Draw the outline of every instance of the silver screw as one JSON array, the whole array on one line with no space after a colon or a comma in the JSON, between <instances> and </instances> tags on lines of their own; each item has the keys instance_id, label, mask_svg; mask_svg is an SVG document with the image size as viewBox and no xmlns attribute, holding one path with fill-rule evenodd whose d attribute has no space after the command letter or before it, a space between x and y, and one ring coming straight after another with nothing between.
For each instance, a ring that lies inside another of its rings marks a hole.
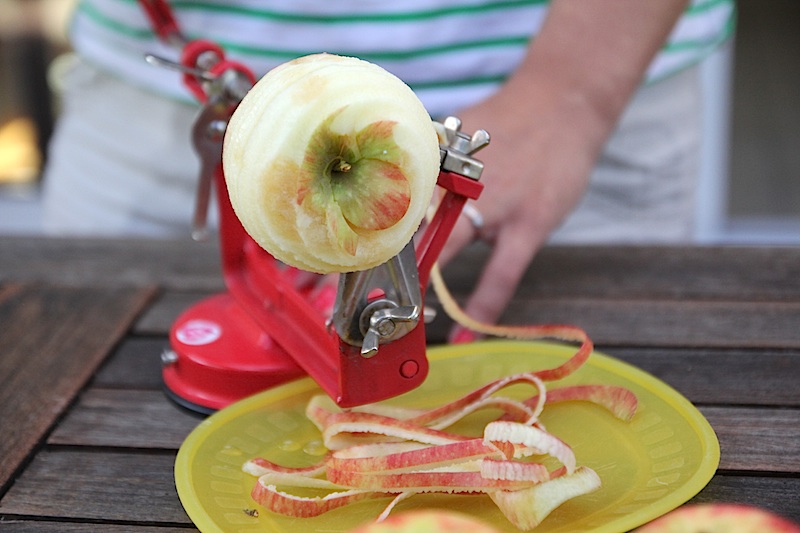
<instances>
[{"instance_id":1,"label":"silver screw","mask_svg":"<svg viewBox=\"0 0 800 533\"><path fill-rule=\"evenodd\" d=\"M166 349L161 352L161 361L164 366L176 363L178 360L178 354L174 350Z\"/></svg>"}]
</instances>

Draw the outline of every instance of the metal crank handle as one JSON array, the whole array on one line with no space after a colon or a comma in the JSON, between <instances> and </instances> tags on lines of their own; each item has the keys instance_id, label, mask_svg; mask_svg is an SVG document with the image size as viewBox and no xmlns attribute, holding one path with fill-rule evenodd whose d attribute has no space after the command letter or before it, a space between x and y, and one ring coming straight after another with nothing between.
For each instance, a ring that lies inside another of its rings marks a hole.
<instances>
[{"instance_id":1,"label":"metal crank handle","mask_svg":"<svg viewBox=\"0 0 800 533\"><path fill-rule=\"evenodd\" d=\"M184 74L189 74L196 77L201 80L207 82L212 82L216 80L217 76L211 74L206 70L199 68L193 68L186 66L181 63L159 56L149 53L145 54L145 61L152 65L169 69Z\"/></svg>"}]
</instances>

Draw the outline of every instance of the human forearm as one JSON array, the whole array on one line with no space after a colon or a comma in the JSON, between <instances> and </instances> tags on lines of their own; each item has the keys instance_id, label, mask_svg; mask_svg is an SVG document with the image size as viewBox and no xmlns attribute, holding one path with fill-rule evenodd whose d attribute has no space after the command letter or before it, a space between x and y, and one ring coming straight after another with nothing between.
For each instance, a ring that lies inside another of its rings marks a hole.
<instances>
[{"instance_id":1,"label":"human forearm","mask_svg":"<svg viewBox=\"0 0 800 533\"><path fill-rule=\"evenodd\" d=\"M596 160L627 104L638 87L652 58L662 45L688 0L555 0L541 33L534 40L521 66L502 88L487 100L459 114L468 130L485 127L492 136L492 144L478 155L486 164L483 195L476 203L486 221L482 236L494 242L493 251L467 307L468 313L479 320L494 321L501 313L533 256L581 198ZM443 254L444 262L476 235L462 222L455 229Z\"/></svg>"},{"instance_id":2,"label":"human forearm","mask_svg":"<svg viewBox=\"0 0 800 533\"><path fill-rule=\"evenodd\" d=\"M622 112L641 82L648 65L665 40L689 0L555 0L541 31L535 38L523 63L503 87L489 99L461 114L467 128L484 127L492 134L492 145L480 155L487 162L485 204L503 188L529 190L529 237L541 243L579 199L598 154L613 130ZM486 213L490 223L493 216Z\"/></svg>"}]
</instances>

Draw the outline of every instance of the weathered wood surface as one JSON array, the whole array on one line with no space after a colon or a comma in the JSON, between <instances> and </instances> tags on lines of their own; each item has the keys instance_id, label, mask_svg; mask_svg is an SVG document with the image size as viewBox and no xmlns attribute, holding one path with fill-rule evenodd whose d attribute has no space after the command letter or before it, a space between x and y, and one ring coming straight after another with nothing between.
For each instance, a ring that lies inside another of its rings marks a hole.
<instances>
[{"instance_id":1,"label":"weathered wood surface","mask_svg":"<svg viewBox=\"0 0 800 533\"><path fill-rule=\"evenodd\" d=\"M180 291L168 290L163 292L136 324L134 332L139 335L167 335L171 326L181 313L192 305L216 293L209 291Z\"/></svg>"},{"instance_id":2,"label":"weathered wood surface","mask_svg":"<svg viewBox=\"0 0 800 533\"><path fill-rule=\"evenodd\" d=\"M714 429L720 444L720 469L742 472L769 472L777 474L785 473L800 474L800 409L765 408L704 407L700 406L700 410Z\"/></svg>"},{"instance_id":3,"label":"weathered wood surface","mask_svg":"<svg viewBox=\"0 0 800 533\"><path fill-rule=\"evenodd\" d=\"M215 242L197 243L188 238L184 240L137 240L71 239L0 236L0 283L9 280L56 283L68 285L108 286L112 287L129 286L148 286L156 284L162 287L217 290L223 287L219 257L219 249Z\"/></svg>"},{"instance_id":4,"label":"weathered wood surface","mask_svg":"<svg viewBox=\"0 0 800 533\"><path fill-rule=\"evenodd\" d=\"M11 518L2 520L3 533L39 533L43 532L60 533L185 533L196 529L186 527L152 526L143 524L131 525L122 525L107 523L94 523L82 522L74 523L57 521L39 520L35 521Z\"/></svg>"},{"instance_id":5,"label":"weathered wood surface","mask_svg":"<svg viewBox=\"0 0 800 533\"><path fill-rule=\"evenodd\" d=\"M691 299L800 301L800 247L715 247L562 246L546 248L540 252L522 282L517 298L602 298ZM217 243L196 243L189 239L173 241L128 240L122 244L115 240L0 237L0 280L23 280L95 285L157 285L166 289L215 291L223 289ZM455 293L462 293L474 285L480 266L488 256L485 246L476 245L468 249L444 270Z\"/></svg>"},{"instance_id":6,"label":"weathered wood surface","mask_svg":"<svg viewBox=\"0 0 800 533\"><path fill-rule=\"evenodd\" d=\"M168 525L191 525L180 507L172 478L172 466L174 455L166 453L67 450L45 450L40 452L9 494L4 499L0 511L19 517L32 516L86 521L101 520ZM797 496L800 492L800 479L723 473L717 475L706 488L695 497L694 501L732 501L752 504L771 509L787 517L800 521L800 509L796 506Z\"/></svg>"},{"instance_id":7,"label":"weathered wood surface","mask_svg":"<svg viewBox=\"0 0 800 533\"><path fill-rule=\"evenodd\" d=\"M537 255L521 282L517 297L522 299L563 297L567 298L674 299L756 300L797 301L800 297L800 247L746 247L602 246L552 246L544 249ZM462 264L455 262L444 269L453 288L472 287L488 251L484 246L476 245L464 253Z\"/></svg>"},{"instance_id":8,"label":"weathered wood surface","mask_svg":"<svg viewBox=\"0 0 800 533\"><path fill-rule=\"evenodd\" d=\"M637 348L606 347L600 346L598 350L628 362L650 373L674 387L694 403L701 404L753 405L787 407L800 407L800 387L796 386L800 378L800 352L792 350L682 349L641 347Z\"/></svg>"},{"instance_id":9,"label":"weathered wood surface","mask_svg":"<svg viewBox=\"0 0 800 533\"><path fill-rule=\"evenodd\" d=\"M172 525L191 523L180 504L172 475L175 454L132 451L100 451L89 449L43 449L34 459L0 503L0 512L12 515L90 521L95 520L126 521Z\"/></svg>"},{"instance_id":10,"label":"weathered wood surface","mask_svg":"<svg viewBox=\"0 0 800 533\"><path fill-rule=\"evenodd\" d=\"M147 390L124 390L92 388L82 395L75 406L47 440L49 444L114 447L145 449L158 449L177 450L188 435L202 420L199 416L177 408L166 399L163 392Z\"/></svg>"},{"instance_id":11,"label":"weathered wood surface","mask_svg":"<svg viewBox=\"0 0 800 533\"><path fill-rule=\"evenodd\" d=\"M189 433L200 421L196 416L175 408L166 402L161 392L99 389L91 389L81 397L78 403L48 439L49 444L147 449L177 449ZM735 471L790 473L800 474L800 409L727 407L700 407L701 411L718 434L721 450L720 469Z\"/></svg>"},{"instance_id":12,"label":"weathered wood surface","mask_svg":"<svg viewBox=\"0 0 800 533\"><path fill-rule=\"evenodd\" d=\"M800 523L800 508L797 504L800 499L800 478L794 477L752 476L730 475L724 473L716 475L704 489L690 501L694 503L714 503L719 502L748 504L769 510Z\"/></svg>"},{"instance_id":13,"label":"weathered wood surface","mask_svg":"<svg viewBox=\"0 0 800 533\"><path fill-rule=\"evenodd\" d=\"M689 349L599 346L598 351L630 363L670 384L694 403L703 404L757 405L766 406L800 407L800 351L785 350ZM152 337L129 337L120 344L112 358L100 369L93 383L104 388L140 388L161 389L161 366L159 355L169 344L165 336Z\"/></svg>"},{"instance_id":14,"label":"weathered wood surface","mask_svg":"<svg viewBox=\"0 0 800 533\"><path fill-rule=\"evenodd\" d=\"M2 488L87 381L112 348L122 337L152 295L150 289L110 289L69 288L41 285L12 285L0 289L0 382L0 425L3 436L0 440L0 488Z\"/></svg>"},{"instance_id":15,"label":"weathered wood surface","mask_svg":"<svg viewBox=\"0 0 800 533\"><path fill-rule=\"evenodd\" d=\"M800 522L800 360L800 249L785 248L557 247L545 249L531 267L503 320L515 323L567 322L579 324L591 334L598 350L628 362L662 379L695 403L717 432L721 449L720 471L693 502L735 502L759 505ZM201 419L169 402L162 390L160 354L168 345L167 333L176 316L193 303L222 289L217 245L179 242L68 240L0 238L0 313L16 308L2 303L16 297L19 286L76 293L139 295L150 302L120 340L103 343L84 315L73 316L73 349L55 343L71 337L51 337L48 346L84 353L102 352L109 357L84 388L72 392L55 425L47 424L19 475L0 492L0 529L13 532L46 531L168 532L194 529L176 497L172 469L177 448ZM460 300L468 294L487 252L478 245L446 269L450 287ZM441 316L429 328L430 342L443 341L449 322ZM0 344L0 371L10 364L4 344ZM29 349L24 336L13 352ZM104 348L85 349L92 342ZM154 296L149 287L154 285L160 289Z\"/></svg>"},{"instance_id":16,"label":"weathered wood surface","mask_svg":"<svg viewBox=\"0 0 800 533\"><path fill-rule=\"evenodd\" d=\"M591 336L597 345L757 348L800 348L800 302L759 302L675 300L637 300L577 299L570 300L516 300L508 308L504 318L510 323L567 323L579 325Z\"/></svg>"},{"instance_id":17,"label":"weathered wood surface","mask_svg":"<svg viewBox=\"0 0 800 533\"><path fill-rule=\"evenodd\" d=\"M503 323L520 324L570 323L582 327L593 339L596 345L714 348L800 349L800 299L796 302L766 300L753 302L679 299L673 300L640 300L568 298L548 299L525 299L517 295L501 319ZM209 292L165 291L136 326L136 332L145 335L167 334L174 319L188 307L213 293ZM429 340L434 343L443 343L451 323L432 298L430 306L437 310L437 318L427 326Z\"/></svg>"}]
</instances>

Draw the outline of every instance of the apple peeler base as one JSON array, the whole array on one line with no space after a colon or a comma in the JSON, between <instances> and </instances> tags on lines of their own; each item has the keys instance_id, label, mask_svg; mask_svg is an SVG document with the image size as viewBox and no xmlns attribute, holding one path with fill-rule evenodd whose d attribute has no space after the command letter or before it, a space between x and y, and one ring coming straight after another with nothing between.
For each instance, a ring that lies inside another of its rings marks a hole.
<instances>
[{"instance_id":1,"label":"apple peeler base","mask_svg":"<svg viewBox=\"0 0 800 533\"><path fill-rule=\"evenodd\" d=\"M262 330L231 294L223 292L202 300L181 314L173 325L170 332L171 350L164 355L163 379L169 396L179 404L197 412L210 413L250 395L304 376L306 372L297 365L292 357Z\"/></svg>"}]
</instances>

